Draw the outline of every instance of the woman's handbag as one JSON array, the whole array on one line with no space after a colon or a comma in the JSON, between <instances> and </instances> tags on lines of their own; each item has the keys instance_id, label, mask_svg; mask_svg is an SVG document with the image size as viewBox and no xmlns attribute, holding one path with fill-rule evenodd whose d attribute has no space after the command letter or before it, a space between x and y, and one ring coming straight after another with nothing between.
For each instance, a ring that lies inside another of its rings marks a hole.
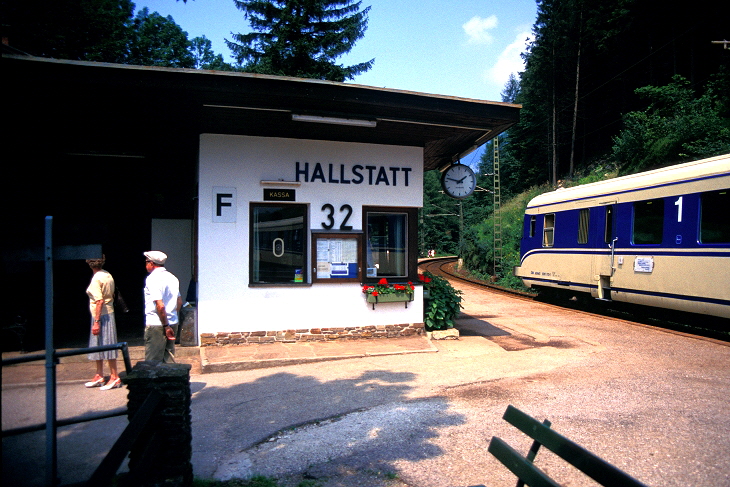
<instances>
[{"instance_id":1,"label":"woman's handbag","mask_svg":"<svg viewBox=\"0 0 730 487\"><path fill-rule=\"evenodd\" d=\"M120 292L118 287L115 286L114 298L114 302L115 312L127 313L129 310Z\"/></svg>"}]
</instances>

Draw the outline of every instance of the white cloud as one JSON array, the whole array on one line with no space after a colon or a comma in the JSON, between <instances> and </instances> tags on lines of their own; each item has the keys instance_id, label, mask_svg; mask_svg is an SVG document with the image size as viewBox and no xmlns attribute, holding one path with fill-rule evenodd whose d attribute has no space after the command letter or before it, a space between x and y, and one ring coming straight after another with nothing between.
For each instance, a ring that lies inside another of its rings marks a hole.
<instances>
[{"instance_id":1,"label":"white cloud","mask_svg":"<svg viewBox=\"0 0 730 487\"><path fill-rule=\"evenodd\" d=\"M462 27L467 35L469 43L478 44L489 44L494 41L494 37L488 31L497 27L498 20L495 14L489 17L484 19L478 16L475 16L465 23Z\"/></svg>"},{"instance_id":2,"label":"white cloud","mask_svg":"<svg viewBox=\"0 0 730 487\"><path fill-rule=\"evenodd\" d=\"M524 70L524 62L520 55L526 48L527 39L532 37L530 30L525 30L518 33L513 42L506 47L498 57L494 65L485 72L485 78L490 82L503 85L507 83L510 74L514 73L517 77L517 73Z\"/></svg>"}]
</instances>

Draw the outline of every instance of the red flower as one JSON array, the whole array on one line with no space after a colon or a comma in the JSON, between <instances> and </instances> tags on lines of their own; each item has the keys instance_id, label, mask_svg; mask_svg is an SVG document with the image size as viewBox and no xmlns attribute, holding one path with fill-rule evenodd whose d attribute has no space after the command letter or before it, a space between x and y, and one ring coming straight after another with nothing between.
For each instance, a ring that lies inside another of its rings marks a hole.
<instances>
[{"instance_id":1,"label":"red flower","mask_svg":"<svg viewBox=\"0 0 730 487\"><path fill-rule=\"evenodd\" d=\"M388 286L388 283L386 278L381 278L378 284L379 285L384 286Z\"/></svg>"},{"instance_id":2,"label":"red flower","mask_svg":"<svg viewBox=\"0 0 730 487\"><path fill-rule=\"evenodd\" d=\"M405 286L399 284L395 284L394 287L395 290L399 291L403 291L405 290Z\"/></svg>"},{"instance_id":3,"label":"red flower","mask_svg":"<svg viewBox=\"0 0 730 487\"><path fill-rule=\"evenodd\" d=\"M374 291L370 294L373 296L378 296L378 294L379 294L377 290Z\"/></svg>"}]
</instances>

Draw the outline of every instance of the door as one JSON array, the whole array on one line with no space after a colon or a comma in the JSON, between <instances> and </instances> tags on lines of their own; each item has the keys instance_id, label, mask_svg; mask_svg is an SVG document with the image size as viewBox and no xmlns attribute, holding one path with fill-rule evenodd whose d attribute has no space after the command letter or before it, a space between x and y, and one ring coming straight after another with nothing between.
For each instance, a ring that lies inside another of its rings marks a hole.
<instances>
[{"instance_id":1,"label":"door","mask_svg":"<svg viewBox=\"0 0 730 487\"><path fill-rule=\"evenodd\" d=\"M615 267L614 261L615 255L616 236L615 207L613 203L608 203L603 206L604 222L602 235L599 239L597 251L594 255L593 260L593 280L597 283L597 287L591 291L593 296L599 299L607 300L611 299L610 295L611 281Z\"/></svg>"}]
</instances>

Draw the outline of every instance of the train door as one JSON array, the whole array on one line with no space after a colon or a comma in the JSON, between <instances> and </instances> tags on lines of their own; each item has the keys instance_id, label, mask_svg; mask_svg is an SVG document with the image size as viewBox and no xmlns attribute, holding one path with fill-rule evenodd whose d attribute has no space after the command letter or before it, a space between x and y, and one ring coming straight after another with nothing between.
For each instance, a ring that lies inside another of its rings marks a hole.
<instances>
[{"instance_id":1,"label":"train door","mask_svg":"<svg viewBox=\"0 0 730 487\"><path fill-rule=\"evenodd\" d=\"M598 240L597 251L594 255L593 260L593 279L597 284L596 288L593 288L591 292L594 297L603 300L611 300L611 282L615 268L614 260L615 256L616 235L615 208L614 202L603 205L603 228Z\"/></svg>"}]
</instances>

